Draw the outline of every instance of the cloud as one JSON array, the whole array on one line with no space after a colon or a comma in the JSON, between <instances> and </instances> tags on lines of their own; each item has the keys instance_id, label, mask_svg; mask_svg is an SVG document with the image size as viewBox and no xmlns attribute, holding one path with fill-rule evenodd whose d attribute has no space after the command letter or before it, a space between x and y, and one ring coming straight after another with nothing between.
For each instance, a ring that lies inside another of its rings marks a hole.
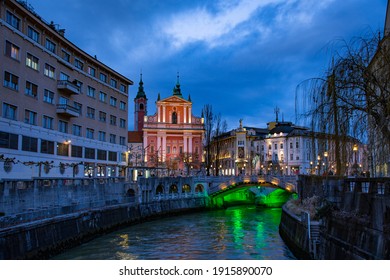
<instances>
[{"instance_id":1,"label":"cloud","mask_svg":"<svg viewBox=\"0 0 390 280\"><path fill-rule=\"evenodd\" d=\"M283 30L284 32L289 29L305 26L309 27L316 14L330 5L334 0L313 1L309 0L236 0L224 1L220 0L214 7L206 6L200 6L173 14L169 19L162 24L162 31L168 38L174 48L179 49L193 43L203 43L209 48L236 45L240 43L245 39L255 35L261 38L268 38L276 32Z\"/></svg>"}]
</instances>

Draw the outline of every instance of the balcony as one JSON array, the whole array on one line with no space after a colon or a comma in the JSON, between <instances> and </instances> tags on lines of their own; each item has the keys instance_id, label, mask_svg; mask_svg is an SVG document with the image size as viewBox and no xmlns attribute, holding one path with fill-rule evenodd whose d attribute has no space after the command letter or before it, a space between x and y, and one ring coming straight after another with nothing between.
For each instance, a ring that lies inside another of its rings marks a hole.
<instances>
[{"instance_id":1,"label":"balcony","mask_svg":"<svg viewBox=\"0 0 390 280\"><path fill-rule=\"evenodd\" d=\"M68 117L79 117L80 115L80 113L78 109L67 104L58 104L57 106L56 113L63 116Z\"/></svg>"},{"instance_id":2,"label":"balcony","mask_svg":"<svg viewBox=\"0 0 390 280\"><path fill-rule=\"evenodd\" d=\"M65 93L72 94L80 94L80 90L81 91L79 86L67 80L58 80L57 83L57 89Z\"/></svg>"}]
</instances>

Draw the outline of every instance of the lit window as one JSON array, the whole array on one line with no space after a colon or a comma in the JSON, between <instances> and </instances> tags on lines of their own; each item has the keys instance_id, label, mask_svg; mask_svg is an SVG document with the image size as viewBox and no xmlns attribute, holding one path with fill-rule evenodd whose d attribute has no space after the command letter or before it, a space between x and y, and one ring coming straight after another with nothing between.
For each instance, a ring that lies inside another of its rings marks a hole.
<instances>
[{"instance_id":1,"label":"lit window","mask_svg":"<svg viewBox=\"0 0 390 280\"><path fill-rule=\"evenodd\" d=\"M27 66L33 69L38 71L39 69L39 59L33 55L29 53L27 53L26 60L26 66Z\"/></svg>"},{"instance_id":2,"label":"lit window","mask_svg":"<svg viewBox=\"0 0 390 280\"><path fill-rule=\"evenodd\" d=\"M48 64L45 64L44 73L44 75L50 78L53 78L54 80L55 76L55 68L52 66Z\"/></svg>"},{"instance_id":3,"label":"lit window","mask_svg":"<svg viewBox=\"0 0 390 280\"><path fill-rule=\"evenodd\" d=\"M5 53L7 56L17 60L20 60L20 51L19 47L15 45L8 41L6 41L6 48Z\"/></svg>"}]
</instances>

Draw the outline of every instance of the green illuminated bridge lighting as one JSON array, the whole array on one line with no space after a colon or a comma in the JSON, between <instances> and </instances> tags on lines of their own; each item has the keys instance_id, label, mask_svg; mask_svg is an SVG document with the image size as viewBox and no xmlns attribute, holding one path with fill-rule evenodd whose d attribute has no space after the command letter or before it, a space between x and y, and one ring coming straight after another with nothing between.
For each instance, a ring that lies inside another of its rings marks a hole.
<instances>
[{"instance_id":1,"label":"green illuminated bridge lighting","mask_svg":"<svg viewBox=\"0 0 390 280\"><path fill-rule=\"evenodd\" d=\"M247 175L243 176L210 176L188 177L160 177L138 178L137 188L126 190L129 195L138 196L140 201L145 203L158 200L173 200L182 198L203 197L207 199L210 208L225 208L236 205L249 204L265 207L281 207L286 201L292 197L296 197L297 183L297 176L294 176Z\"/></svg>"},{"instance_id":2,"label":"green illuminated bridge lighting","mask_svg":"<svg viewBox=\"0 0 390 280\"><path fill-rule=\"evenodd\" d=\"M247 204L255 204L256 206L267 207L280 207L288 200L292 197L296 197L296 176L282 176L278 177L265 175L267 176L245 176L233 177L226 181L214 186L209 189L209 195L212 208L226 208L231 206Z\"/></svg>"}]
</instances>

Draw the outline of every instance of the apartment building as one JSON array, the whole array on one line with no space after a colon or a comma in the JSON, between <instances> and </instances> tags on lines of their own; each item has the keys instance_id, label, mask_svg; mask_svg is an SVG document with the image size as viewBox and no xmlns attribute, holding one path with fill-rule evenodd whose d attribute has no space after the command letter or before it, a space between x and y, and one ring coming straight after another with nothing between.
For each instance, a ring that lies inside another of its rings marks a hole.
<instances>
[{"instance_id":1,"label":"apartment building","mask_svg":"<svg viewBox=\"0 0 390 280\"><path fill-rule=\"evenodd\" d=\"M53 23L46 22L24 1L7 0L0 2L0 179L27 179L37 177L61 177L68 178L125 176L128 126L128 91L133 82L79 48L65 37L65 31Z\"/></svg>"}]
</instances>

